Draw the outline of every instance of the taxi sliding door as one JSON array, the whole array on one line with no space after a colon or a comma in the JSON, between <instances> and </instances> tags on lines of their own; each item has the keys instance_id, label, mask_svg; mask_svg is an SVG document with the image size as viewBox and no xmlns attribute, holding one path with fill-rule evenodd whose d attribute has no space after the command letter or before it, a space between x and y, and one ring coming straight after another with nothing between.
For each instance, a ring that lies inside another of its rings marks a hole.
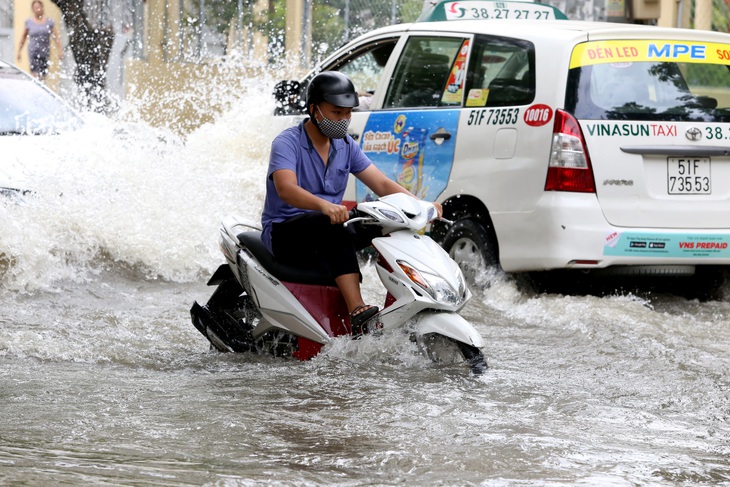
<instances>
[{"instance_id":1,"label":"taxi sliding door","mask_svg":"<svg viewBox=\"0 0 730 487\"><path fill-rule=\"evenodd\" d=\"M554 110L545 104L536 103L536 75L535 46L530 42L522 39L482 35L478 35L473 39L464 92L464 108L461 112L453 173L445 197L472 195L485 206L496 228L495 217L501 213L531 211L544 186L544 161L548 159ZM510 252L505 248L499 252Z\"/></svg>"}]
</instances>

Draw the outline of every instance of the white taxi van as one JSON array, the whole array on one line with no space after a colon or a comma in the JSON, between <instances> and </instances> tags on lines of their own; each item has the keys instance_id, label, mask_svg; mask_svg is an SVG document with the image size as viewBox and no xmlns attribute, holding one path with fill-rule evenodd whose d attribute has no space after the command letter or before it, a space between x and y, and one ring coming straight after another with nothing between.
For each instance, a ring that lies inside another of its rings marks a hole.
<instances>
[{"instance_id":1,"label":"white taxi van","mask_svg":"<svg viewBox=\"0 0 730 487\"><path fill-rule=\"evenodd\" d=\"M386 174L422 198L442 202L445 217L456 222L452 227L436 222L430 232L467 271L496 262L507 272L571 269L666 275L690 275L701 266L729 266L730 262L730 34L611 23L571 21L552 6L522 2L448 1L438 4L415 23L382 28L354 40L326 60L302 82L281 82L276 89L279 114L302 114L308 79L321 70L338 70L348 75L362 93L361 106L353 115L349 133L371 159ZM353 203L372 197L361 183L352 180L346 198Z\"/></svg>"}]
</instances>

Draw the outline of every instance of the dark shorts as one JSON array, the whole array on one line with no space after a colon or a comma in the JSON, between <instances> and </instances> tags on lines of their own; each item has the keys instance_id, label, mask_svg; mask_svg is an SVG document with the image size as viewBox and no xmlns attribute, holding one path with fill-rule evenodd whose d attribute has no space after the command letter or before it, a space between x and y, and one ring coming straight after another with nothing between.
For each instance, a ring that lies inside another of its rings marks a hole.
<instances>
[{"instance_id":1,"label":"dark shorts","mask_svg":"<svg viewBox=\"0 0 730 487\"><path fill-rule=\"evenodd\" d=\"M36 53L30 55L30 69L32 73L38 74L45 77L48 73L49 56L44 53Z\"/></svg>"},{"instance_id":2,"label":"dark shorts","mask_svg":"<svg viewBox=\"0 0 730 487\"><path fill-rule=\"evenodd\" d=\"M357 251L370 245L372 238L382 235L378 228L349 225L345 227L341 224L330 224L330 218L320 212L309 212L278 223L273 223L271 233L273 254L280 263L297 267L320 269L333 277L360 272L357 257Z\"/></svg>"}]
</instances>

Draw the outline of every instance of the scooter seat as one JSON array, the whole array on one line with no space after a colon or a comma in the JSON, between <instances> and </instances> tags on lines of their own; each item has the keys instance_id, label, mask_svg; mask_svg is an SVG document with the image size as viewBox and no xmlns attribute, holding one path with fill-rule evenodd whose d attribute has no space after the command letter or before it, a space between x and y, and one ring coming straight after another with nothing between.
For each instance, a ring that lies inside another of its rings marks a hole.
<instances>
[{"instance_id":1,"label":"scooter seat","mask_svg":"<svg viewBox=\"0 0 730 487\"><path fill-rule=\"evenodd\" d=\"M243 247L247 248L264 268L278 279L287 282L303 284L309 284L325 286L336 286L336 282L325 269L310 267L296 267L283 264L277 261L262 242L260 231L249 231L238 234L237 238Z\"/></svg>"}]
</instances>

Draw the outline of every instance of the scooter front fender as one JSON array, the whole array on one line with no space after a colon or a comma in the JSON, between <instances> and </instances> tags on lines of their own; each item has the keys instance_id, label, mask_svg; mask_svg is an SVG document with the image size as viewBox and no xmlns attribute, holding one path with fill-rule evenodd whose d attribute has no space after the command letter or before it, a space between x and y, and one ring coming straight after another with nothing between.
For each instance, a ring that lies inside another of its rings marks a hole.
<instances>
[{"instance_id":1,"label":"scooter front fender","mask_svg":"<svg viewBox=\"0 0 730 487\"><path fill-rule=\"evenodd\" d=\"M455 313L441 312L424 312L418 315L418 321L415 328L417 333L423 335L431 333L437 333L478 348L484 347L484 340L474 327L460 315Z\"/></svg>"}]
</instances>

